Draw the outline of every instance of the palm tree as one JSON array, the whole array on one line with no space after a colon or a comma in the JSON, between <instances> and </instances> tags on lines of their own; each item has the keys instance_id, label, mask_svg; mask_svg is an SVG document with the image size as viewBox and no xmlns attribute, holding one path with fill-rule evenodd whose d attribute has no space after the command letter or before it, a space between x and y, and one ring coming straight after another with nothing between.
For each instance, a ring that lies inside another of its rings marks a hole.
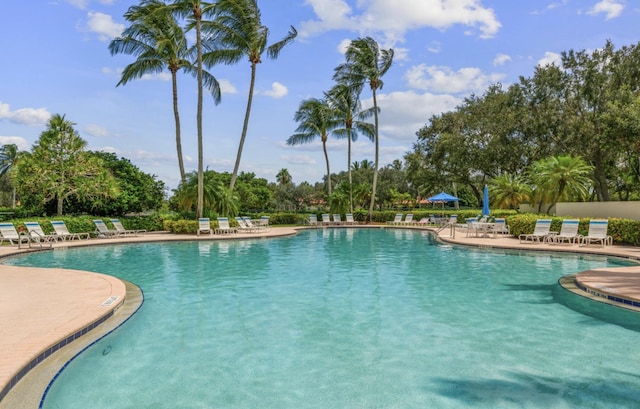
<instances>
[{"instance_id":1,"label":"palm tree","mask_svg":"<svg viewBox=\"0 0 640 409\"><path fill-rule=\"evenodd\" d=\"M13 144L7 144L0 147L0 176L7 174L12 168L16 164L18 156L18 150L17 145ZM15 208L16 202L16 188L14 183L12 183L13 188L12 193L12 208L16 209Z\"/></svg>"},{"instance_id":2,"label":"palm tree","mask_svg":"<svg viewBox=\"0 0 640 409\"><path fill-rule=\"evenodd\" d=\"M335 111L332 110L326 100L313 98L302 101L294 116L294 120L299 123L296 133L287 139L287 145L298 145L311 142L317 137L321 138L326 163L327 173L327 187L329 197L332 192L329 160L326 145L329 133L339 125L339 122L335 115Z\"/></svg>"},{"instance_id":3,"label":"palm tree","mask_svg":"<svg viewBox=\"0 0 640 409\"><path fill-rule=\"evenodd\" d=\"M349 165L351 162L351 142L357 140L359 132L363 133L368 139L373 140L374 130L373 124L362 121L373 114L373 110L361 111L361 106L357 91L345 84L337 84L329 91L324 94L330 105L344 125L344 128L338 128L334 131L334 135L347 138L348 144L348 153L347 157L349 189L349 208L351 213L353 213L353 187L351 167Z\"/></svg>"},{"instance_id":4,"label":"palm tree","mask_svg":"<svg viewBox=\"0 0 640 409\"><path fill-rule=\"evenodd\" d=\"M137 60L125 67L117 86L123 85L146 74L162 72L166 68L171 73L172 83L172 92L176 139L176 145L181 181L185 182L185 172L181 142L180 119L178 109L177 72L182 69L193 76L197 76L197 68L192 62L193 50L188 47L187 40L183 30L164 2L159 0L145 0L139 5L130 7L123 17L132 24L124 30L121 37L114 39L109 45L109 49L112 55L122 53L136 56ZM211 92L217 105L220 101L220 89L217 80L207 72L203 72L204 83Z\"/></svg>"},{"instance_id":5,"label":"palm tree","mask_svg":"<svg viewBox=\"0 0 640 409\"><path fill-rule=\"evenodd\" d=\"M290 27L288 34L281 40L267 47L269 29L261 23L261 14L256 0L220 0L215 5L215 20L203 22L203 29L211 35L210 50L202 57L206 65L214 65L219 63L230 64L238 63L243 57L248 58L251 68L251 75L248 99L242 131L235 164L230 183L230 190L233 191L237 176L243 148L247 133L255 82L257 64L261 63L262 54L266 51L270 59L277 59L282 48L291 42L298 35L294 27Z\"/></svg>"},{"instance_id":6,"label":"palm tree","mask_svg":"<svg viewBox=\"0 0 640 409\"><path fill-rule=\"evenodd\" d=\"M276 179L278 183L278 185L282 186L290 184L292 182L292 178L289 172L286 168L284 168L280 170L276 176Z\"/></svg>"},{"instance_id":7,"label":"palm tree","mask_svg":"<svg viewBox=\"0 0 640 409\"><path fill-rule=\"evenodd\" d=\"M588 197L593 186L593 181L591 178L594 168L586 163L581 157L576 157L569 155L562 155L539 160L533 163L530 174L533 181L537 186L541 192L543 197L547 197L550 203L546 213L549 213L559 200L568 199L574 199L583 200Z\"/></svg>"},{"instance_id":8,"label":"palm tree","mask_svg":"<svg viewBox=\"0 0 640 409\"><path fill-rule=\"evenodd\" d=\"M197 124L198 158L198 167L197 176L198 180L197 189L197 200L196 217L202 217L204 206L204 190L203 145L202 115L203 107L203 82L204 73L202 59L202 42L201 27L204 17L210 16L213 9L213 5L199 0L175 0L169 8L177 15L183 17L187 17L190 21L188 28L195 27L196 33L196 52L197 88L197 113L196 118Z\"/></svg>"},{"instance_id":9,"label":"palm tree","mask_svg":"<svg viewBox=\"0 0 640 409\"><path fill-rule=\"evenodd\" d=\"M377 89L381 89L383 85L381 78L389 69L392 64L394 53L393 49L384 50L379 48L377 42L370 37L356 39L352 41L345 54L346 62L335 68L334 79L339 83L347 84L359 93L367 81L372 92L374 116L374 125L375 133L374 137L375 147L375 160L371 200L369 208L369 219L371 222L376 193L379 162L379 125L378 120Z\"/></svg>"},{"instance_id":10,"label":"palm tree","mask_svg":"<svg viewBox=\"0 0 640 409\"><path fill-rule=\"evenodd\" d=\"M489 187L492 207L513 209L518 207L521 203L530 201L531 196L531 192L529 187L521 176L504 173L491 180Z\"/></svg>"}]
</instances>

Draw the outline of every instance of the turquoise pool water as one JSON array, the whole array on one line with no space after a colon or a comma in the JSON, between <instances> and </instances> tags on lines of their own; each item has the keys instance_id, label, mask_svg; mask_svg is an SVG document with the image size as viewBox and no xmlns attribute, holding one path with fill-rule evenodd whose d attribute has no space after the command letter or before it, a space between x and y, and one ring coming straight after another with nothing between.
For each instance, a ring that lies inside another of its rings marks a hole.
<instances>
[{"instance_id":1,"label":"turquoise pool water","mask_svg":"<svg viewBox=\"0 0 640 409\"><path fill-rule=\"evenodd\" d=\"M414 231L373 229L317 229L288 238L217 242L125 245L47 252L5 261L17 265L56 266L97 271L128 279L143 288L146 300L140 311L122 327L75 358L54 382L44 402L43 408L403 408L637 408L640 401L640 359L635 350L640 341L640 315L585 300L557 287L558 277L591 268L624 264L611 258L514 254L435 245L428 234Z\"/></svg>"}]
</instances>

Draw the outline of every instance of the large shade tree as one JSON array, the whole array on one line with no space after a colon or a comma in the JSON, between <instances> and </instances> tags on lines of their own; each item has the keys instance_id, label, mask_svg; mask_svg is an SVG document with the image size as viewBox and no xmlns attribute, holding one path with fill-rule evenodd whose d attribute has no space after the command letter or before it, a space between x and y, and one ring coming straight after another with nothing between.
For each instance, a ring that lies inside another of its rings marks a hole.
<instances>
[{"instance_id":1,"label":"large shade tree","mask_svg":"<svg viewBox=\"0 0 640 409\"><path fill-rule=\"evenodd\" d=\"M207 45L209 49L203 56L204 63L208 65L222 64L235 64L245 57L249 61L251 72L249 91L242 131L239 143L237 155L230 183L230 190L233 191L239 168L244 144L246 138L253 98L257 64L262 63L262 55L266 52L267 57L271 59L277 59L281 51L285 46L293 41L297 34L295 28L291 27L283 39L268 46L269 29L262 24L261 13L256 0L219 0L215 5L215 19L203 22L203 28L211 38Z\"/></svg>"},{"instance_id":2,"label":"large shade tree","mask_svg":"<svg viewBox=\"0 0 640 409\"><path fill-rule=\"evenodd\" d=\"M71 197L89 201L99 204L104 200L114 197L119 193L118 184L99 158L85 150L87 143L78 134L73 127L74 123L66 119L63 115L55 114L50 119L46 130L41 133L40 137L34 145L31 152L23 152L19 157L15 173L15 179L22 196L33 198L40 203L30 203L35 206L43 206L53 200L56 204L56 215L62 215L64 202Z\"/></svg>"},{"instance_id":3,"label":"large shade tree","mask_svg":"<svg viewBox=\"0 0 640 409\"><path fill-rule=\"evenodd\" d=\"M347 49L345 55L346 62L335 68L334 79L339 83L347 84L359 92L367 82L372 93L374 116L374 130L375 156L372 192L369 210L369 218L371 222L375 201L379 163L379 125L377 95L377 90L383 87L382 77L386 74L392 65L394 53L393 49L381 49L376 41L370 37L354 39Z\"/></svg>"}]
</instances>

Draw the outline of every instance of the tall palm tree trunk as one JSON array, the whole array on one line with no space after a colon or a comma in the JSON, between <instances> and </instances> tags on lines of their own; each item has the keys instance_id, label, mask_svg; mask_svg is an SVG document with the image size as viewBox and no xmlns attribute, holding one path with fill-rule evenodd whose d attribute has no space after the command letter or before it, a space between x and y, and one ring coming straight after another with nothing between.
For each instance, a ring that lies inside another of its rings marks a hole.
<instances>
[{"instance_id":1,"label":"tall palm tree trunk","mask_svg":"<svg viewBox=\"0 0 640 409\"><path fill-rule=\"evenodd\" d=\"M326 137L327 136L323 137L323 150L325 158L327 171L327 180L328 196L331 196L332 190L331 182L331 178L329 162L328 153L326 147Z\"/></svg>"},{"instance_id":2,"label":"tall palm tree trunk","mask_svg":"<svg viewBox=\"0 0 640 409\"><path fill-rule=\"evenodd\" d=\"M202 12L199 3L194 5L194 15L196 22L196 36L197 58L197 78L198 86L197 109L197 128L198 150L198 181L197 192L198 196L197 201L197 206L196 217L199 218L203 216L204 200L204 184L203 161L203 145L202 122L203 98L203 85L202 62L201 22Z\"/></svg>"},{"instance_id":3,"label":"tall palm tree trunk","mask_svg":"<svg viewBox=\"0 0 640 409\"><path fill-rule=\"evenodd\" d=\"M348 176L349 184L350 206L350 212L353 213L353 191L352 182L351 161L351 130L347 128L348 146Z\"/></svg>"},{"instance_id":4,"label":"tall palm tree trunk","mask_svg":"<svg viewBox=\"0 0 640 409\"><path fill-rule=\"evenodd\" d=\"M173 107L174 115L176 138L176 145L178 160L181 182L185 184L185 172L182 152L181 139L181 128L178 107L177 79L176 71L171 69L172 79Z\"/></svg>"},{"instance_id":5,"label":"tall palm tree trunk","mask_svg":"<svg viewBox=\"0 0 640 409\"><path fill-rule=\"evenodd\" d=\"M248 100L246 110L241 138L239 144L236 160L233 172L230 183L230 191L233 192L234 187L236 179L238 174L244 142L245 142L251 110L253 93L254 89L256 69L256 64L252 62L251 69L251 77Z\"/></svg>"},{"instance_id":6,"label":"tall palm tree trunk","mask_svg":"<svg viewBox=\"0 0 640 409\"><path fill-rule=\"evenodd\" d=\"M376 195L377 182L378 172L379 150L378 122L377 98L375 87L372 87L374 112L375 142L375 160L373 180L372 187L372 192L369 210L369 221L372 222L373 211Z\"/></svg>"}]
</instances>

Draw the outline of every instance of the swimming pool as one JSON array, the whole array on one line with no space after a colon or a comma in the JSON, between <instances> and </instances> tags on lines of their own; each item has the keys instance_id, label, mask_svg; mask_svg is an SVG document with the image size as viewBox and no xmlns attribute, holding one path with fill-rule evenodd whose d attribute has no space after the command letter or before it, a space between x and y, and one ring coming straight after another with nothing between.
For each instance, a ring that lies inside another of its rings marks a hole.
<instances>
[{"instance_id":1,"label":"swimming pool","mask_svg":"<svg viewBox=\"0 0 640 409\"><path fill-rule=\"evenodd\" d=\"M139 284L145 292L145 304L129 322L72 361L51 387L43 408L102 408L510 408L632 408L640 399L640 360L632 349L640 340L638 314L581 299L557 286L559 276L592 268L625 264L615 259L475 250L434 244L427 232L378 229L317 229L288 238L165 244L132 244L48 252L8 260L10 264L75 268L111 274Z\"/></svg>"}]
</instances>

